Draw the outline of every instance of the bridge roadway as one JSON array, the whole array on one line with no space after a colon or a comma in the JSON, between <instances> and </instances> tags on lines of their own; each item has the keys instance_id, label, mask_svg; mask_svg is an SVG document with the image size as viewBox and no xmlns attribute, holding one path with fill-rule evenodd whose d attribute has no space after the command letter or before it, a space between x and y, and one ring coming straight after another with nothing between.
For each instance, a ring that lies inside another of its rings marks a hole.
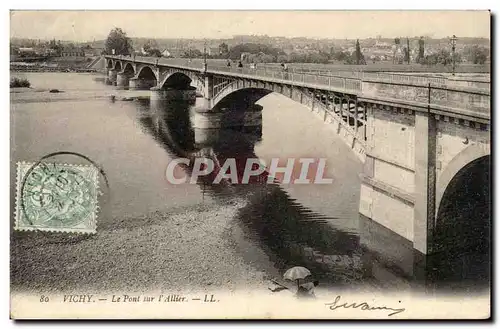
<instances>
[{"instance_id":1,"label":"bridge roadway","mask_svg":"<svg viewBox=\"0 0 500 329\"><path fill-rule=\"evenodd\" d=\"M343 70L331 70L323 68L307 67L289 67L289 74L295 74L319 76L342 77L362 80L367 79L384 81L398 83L405 83L424 84L431 83L436 86L445 87L455 87L474 88L486 90L490 89L490 81L484 77L483 79L460 77L444 77L439 74L432 75L428 73L416 72L412 73L404 72L399 72L391 73L387 72ZM227 60L220 60L208 59L207 61L209 70L215 70L227 72L247 72L254 75L270 76L262 73L264 71L269 72L282 72L282 68L280 64L260 63L256 64L258 69L251 69L249 64L244 64L244 69L238 69L236 61L231 61L231 68L227 68ZM169 64L184 68L203 69L203 59L174 58L168 58L160 57L158 63L160 65L165 64ZM155 64L157 58L153 57L136 56L134 61L139 61L144 63ZM131 57L125 56L121 56L125 59ZM261 73L253 74L256 70Z\"/></svg>"},{"instance_id":2,"label":"bridge roadway","mask_svg":"<svg viewBox=\"0 0 500 329\"><path fill-rule=\"evenodd\" d=\"M482 167L490 160L490 88L471 86L453 86L453 82L427 77L380 73L365 73L361 79L329 75L317 75L279 71L267 68L228 67L221 63L209 63L205 68L203 62L180 59L110 56L105 56L108 76L121 86L130 81L130 87L142 86L140 80L151 80L143 86L151 87L151 97L177 87L186 88L192 82L201 83L203 91L201 100L212 109L223 104L224 108L239 102L241 108L272 92L277 92L298 102L317 114L354 152L364 163L361 185L359 212L366 217L391 230L412 243L413 248L424 254L440 252L441 240L447 236L456 240L458 244L488 238L487 234L479 238L468 236L489 226L489 222L475 221L473 214L443 221L439 214L453 202L457 191L468 191L470 187L462 185L478 183L463 179L479 172L489 172L489 167ZM464 214L474 208L474 204L458 204ZM489 190L481 201L489 205ZM489 186L489 182L479 180L483 186ZM395 259L400 257L397 251L393 251Z\"/></svg>"}]
</instances>

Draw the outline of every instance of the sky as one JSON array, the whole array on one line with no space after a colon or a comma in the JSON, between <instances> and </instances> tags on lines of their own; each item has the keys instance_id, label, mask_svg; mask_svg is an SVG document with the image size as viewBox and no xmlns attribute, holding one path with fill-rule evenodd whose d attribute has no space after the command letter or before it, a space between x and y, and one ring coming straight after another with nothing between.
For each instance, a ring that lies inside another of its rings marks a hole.
<instances>
[{"instance_id":1,"label":"sky","mask_svg":"<svg viewBox=\"0 0 500 329\"><path fill-rule=\"evenodd\" d=\"M490 37L490 13L486 11L10 11L10 37L86 41L105 39L112 28L120 27L131 37L164 38L229 38L235 35L262 35L292 37L351 39L381 36L391 38L398 36L418 36L423 35L439 38L447 37L454 34L458 37Z\"/></svg>"}]
</instances>

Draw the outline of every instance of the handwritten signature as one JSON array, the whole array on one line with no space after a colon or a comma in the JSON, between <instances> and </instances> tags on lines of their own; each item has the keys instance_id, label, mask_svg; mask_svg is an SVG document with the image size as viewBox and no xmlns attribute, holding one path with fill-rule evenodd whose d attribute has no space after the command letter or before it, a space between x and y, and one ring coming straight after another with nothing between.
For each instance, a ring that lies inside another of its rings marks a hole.
<instances>
[{"instance_id":1,"label":"handwritten signature","mask_svg":"<svg viewBox=\"0 0 500 329\"><path fill-rule=\"evenodd\" d=\"M356 303L350 303L345 302L341 304L341 296L337 296L333 302L329 303L325 303L326 306L329 306L330 310L335 310L339 308L344 308L346 309L351 308L356 309L360 309L364 311L368 311L383 310L392 311L388 316L396 315L405 311L405 308L392 308L384 306L370 306L368 303L364 302L358 304Z\"/></svg>"}]
</instances>

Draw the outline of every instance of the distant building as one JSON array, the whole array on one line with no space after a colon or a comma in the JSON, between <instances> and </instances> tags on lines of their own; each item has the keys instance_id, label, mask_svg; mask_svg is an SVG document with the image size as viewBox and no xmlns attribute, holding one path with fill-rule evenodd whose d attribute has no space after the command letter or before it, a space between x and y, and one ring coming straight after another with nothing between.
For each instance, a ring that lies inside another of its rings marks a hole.
<instances>
[{"instance_id":1,"label":"distant building","mask_svg":"<svg viewBox=\"0 0 500 329\"><path fill-rule=\"evenodd\" d=\"M23 56L32 55L36 55L36 50L34 48L30 48L22 47L23 48L19 48L18 51L19 55Z\"/></svg>"},{"instance_id":2,"label":"distant building","mask_svg":"<svg viewBox=\"0 0 500 329\"><path fill-rule=\"evenodd\" d=\"M247 52L243 52L242 54L241 52L240 60L241 62L245 62L245 61L250 55L251 54Z\"/></svg>"},{"instance_id":3,"label":"distant building","mask_svg":"<svg viewBox=\"0 0 500 329\"><path fill-rule=\"evenodd\" d=\"M171 48L169 49L165 49L161 52L162 56L167 57L180 58L184 54L185 50L180 48Z\"/></svg>"},{"instance_id":4,"label":"distant building","mask_svg":"<svg viewBox=\"0 0 500 329\"><path fill-rule=\"evenodd\" d=\"M171 57L171 53L166 49L164 49L161 53L162 56L165 57Z\"/></svg>"},{"instance_id":5,"label":"distant building","mask_svg":"<svg viewBox=\"0 0 500 329\"><path fill-rule=\"evenodd\" d=\"M94 42L89 43L87 46L83 47L84 51L86 57L100 56L105 50L105 47L103 43L97 42L94 41Z\"/></svg>"},{"instance_id":6,"label":"distant building","mask_svg":"<svg viewBox=\"0 0 500 329\"><path fill-rule=\"evenodd\" d=\"M386 42L381 42L377 40L374 46L376 48L386 49L390 49L391 48L391 44Z\"/></svg>"},{"instance_id":7,"label":"distant building","mask_svg":"<svg viewBox=\"0 0 500 329\"><path fill-rule=\"evenodd\" d=\"M92 48L85 49L85 51L84 52L86 57L100 56L104 51L106 49L103 47L90 47Z\"/></svg>"},{"instance_id":8,"label":"distant building","mask_svg":"<svg viewBox=\"0 0 500 329\"><path fill-rule=\"evenodd\" d=\"M44 53L46 54L44 55L51 56L57 56L57 51L54 49L48 48L50 49L45 49Z\"/></svg>"}]
</instances>

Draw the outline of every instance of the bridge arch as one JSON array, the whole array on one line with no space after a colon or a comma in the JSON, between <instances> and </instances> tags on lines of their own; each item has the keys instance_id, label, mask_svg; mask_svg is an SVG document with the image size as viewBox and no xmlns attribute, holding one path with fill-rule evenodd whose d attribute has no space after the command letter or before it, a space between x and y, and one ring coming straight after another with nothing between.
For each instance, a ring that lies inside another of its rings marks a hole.
<instances>
[{"instance_id":1,"label":"bridge arch","mask_svg":"<svg viewBox=\"0 0 500 329\"><path fill-rule=\"evenodd\" d=\"M137 75L136 76L137 78L140 82L140 89L148 89L157 86L158 82L158 79L154 69L149 66L142 66L138 71Z\"/></svg>"},{"instance_id":2,"label":"bridge arch","mask_svg":"<svg viewBox=\"0 0 500 329\"><path fill-rule=\"evenodd\" d=\"M457 155L445 169L436 186L436 219L432 236L432 252L449 252L456 250L483 248L489 246L490 218L490 153L486 145L472 144Z\"/></svg>"},{"instance_id":3,"label":"bridge arch","mask_svg":"<svg viewBox=\"0 0 500 329\"><path fill-rule=\"evenodd\" d=\"M436 214L438 211L445 191L453 178L464 168L469 164L478 159L490 155L489 146L484 144L472 144L463 150L457 155L452 159L440 176L438 181L436 185Z\"/></svg>"},{"instance_id":4,"label":"bridge arch","mask_svg":"<svg viewBox=\"0 0 500 329\"><path fill-rule=\"evenodd\" d=\"M106 68L110 69L114 67L114 64L112 59L109 59L107 62Z\"/></svg>"},{"instance_id":5,"label":"bridge arch","mask_svg":"<svg viewBox=\"0 0 500 329\"><path fill-rule=\"evenodd\" d=\"M126 63L123 69L123 71L127 76L132 77L136 74L134 67L131 63Z\"/></svg>"},{"instance_id":6,"label":"bridge arch","mask_svg":"<svg viewBox=\"0 0 500 329\"><path fill-rule=\"evenodd\" d=\"M137 73L137 77L143 79L147 78L152 79L158 80L154 69L151 67L147 65L140 67Z\"/></svg>"},{"instance_id":7,"label":"bridge arch","mask_svg":"<svg viewBox=\"0 0 500 329\"><path fill-rule=\"evenodd\" d=\"M181 72L175 72L165 77L165 78L161 83L160 85L159 85L161 89L170 89L185 90L189 89L190 86L192 81L191 77Z\"/></svg>"},{"instance_id":8,"label":"bridge arch","mask_svg":"<svg viewBox=\"0 0 500 329\"><path fill-rule=\"evenodd\" d=\"M233 109L239 109L246 110L256 102L267 95L274 91L266 88L258 87L252 87L238 88L231 85L227 87L223 91L214 97L212 107L216 110L224 108Z\"/></svg>"},{"instance_id":9,"label":"bridge arch","mask_svg":"<svg viewBox=\"0 0 500 329\"><path fill-rule=\"evenodd\" d=\"M118 71L118 72L122 71L123 68L122 63L123 62L116 60L118 61L115 61L114 65L114 69Z\"/></svg>"}]
</instances>

